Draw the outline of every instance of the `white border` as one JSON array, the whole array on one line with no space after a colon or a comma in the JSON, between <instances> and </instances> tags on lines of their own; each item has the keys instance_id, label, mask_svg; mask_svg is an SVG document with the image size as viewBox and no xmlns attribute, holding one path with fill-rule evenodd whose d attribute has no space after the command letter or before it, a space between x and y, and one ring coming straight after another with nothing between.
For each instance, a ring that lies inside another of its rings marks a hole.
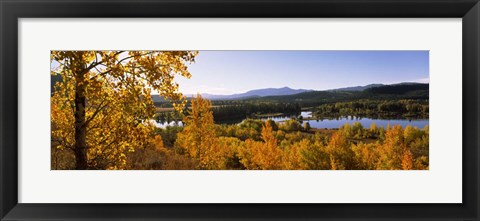
<instances>
[{"instance_id":1,"label":"white border","mask_svg":"<svg viewBox=\"0 0 480 221\"><path fill-rule=\"evenodd\" d=\"M462 143L462 95L461 91L462 83L461 19L30 19L24 18L19 20L19 192L19 203L178 203L189 202L286 203L291 202L314 203L462 203L461 151ZM50 171L49 70L49 50L67 50L141 49L170 50L245 50L249 49L262 50L430 50L430 171Z\"/></svg>"}]
</instances>

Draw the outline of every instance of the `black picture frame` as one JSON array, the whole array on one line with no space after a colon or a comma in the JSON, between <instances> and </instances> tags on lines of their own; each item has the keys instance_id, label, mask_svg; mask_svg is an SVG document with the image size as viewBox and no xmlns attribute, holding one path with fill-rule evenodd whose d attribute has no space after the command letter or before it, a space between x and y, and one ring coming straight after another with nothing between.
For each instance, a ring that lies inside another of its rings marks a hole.
<instances>
[{"instance_id":1,"label":"black picture frame","mask_svg":"<svg viewBox=\"0 0 480 221\"><path fill-rule=\"evenodd\" d=\"M96 1L92 0L0 0L1 25L0 94L0 220L193 220L274 220L372 220L479 220L479 111L480 35L480 6L477 0L255 0L141 0ZM277 18L310 17L354 17L389 18L393 17L422 18L428 17L435 18L453 17L462 18L463 94L463 203L459 204L28 204L18 203L18 67L18 18L76 18L78 17L99 18L168 17L210 17L214 18L241 17Z\"/></svg>"}]
</instances>

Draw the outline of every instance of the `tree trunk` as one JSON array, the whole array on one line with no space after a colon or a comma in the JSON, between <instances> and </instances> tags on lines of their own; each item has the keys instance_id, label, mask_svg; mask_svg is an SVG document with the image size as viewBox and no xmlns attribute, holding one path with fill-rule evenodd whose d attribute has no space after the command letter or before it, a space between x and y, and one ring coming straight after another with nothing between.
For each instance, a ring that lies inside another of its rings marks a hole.
<instances>
[{"instance_id":1,"label":"tree trunk","mask_svg":"<svg viewBox=\"0 0 480 221\"><path fill-rule=\"evenodd\" d=\"M85 113L86 97L85 99L86 86L83 79L85 74L82 73L76 78L75 95L75 148L76 170L84 170L88 169L87 160L86 130L86 123L85 125L86 119Z\"/></svg>"}]
</instances>

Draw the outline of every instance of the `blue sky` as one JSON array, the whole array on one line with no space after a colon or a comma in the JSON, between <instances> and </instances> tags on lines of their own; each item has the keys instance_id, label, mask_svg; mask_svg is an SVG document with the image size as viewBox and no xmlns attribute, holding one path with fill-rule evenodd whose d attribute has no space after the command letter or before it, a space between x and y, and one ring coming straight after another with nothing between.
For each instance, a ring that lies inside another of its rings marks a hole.
<instances>
[{"instance_id":1,"label":"blue sky","mask_svg":"<svg viewBox=\"0 0 480 221\"><path fill-rule=\"evenodd\" d=\"M193 78L187 79L178 76L176 81L180 84L180 91L186 94L198 93L227 94L240 93L255 89L289 87L296 89L306 89L323 90L376 83L390 84L404 82L429 82L429 51L423 51L200 51L195 62L188 67Z\"/></svg>"}]
</instances>

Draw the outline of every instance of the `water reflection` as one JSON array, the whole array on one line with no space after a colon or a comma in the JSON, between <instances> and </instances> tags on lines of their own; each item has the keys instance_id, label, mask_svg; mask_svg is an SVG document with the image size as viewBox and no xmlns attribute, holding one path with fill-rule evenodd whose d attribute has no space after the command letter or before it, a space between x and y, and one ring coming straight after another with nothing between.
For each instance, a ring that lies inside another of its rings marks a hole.
<instances>
[{"instance_id":1,"label":"water reflection","mask_svg":"<svg viewBox=\"0 0 480 221\"><path fill-rule=\"evenodd\" d=\"M326 129L339 128L347 123L352 124L355 122L361 123L363 127L370 127L371 124L374 123L379 127L383 127L385 128L389 125L400 125L404 127L408 125L420 128L422 128L429 124L429 119L378 119L364 118L354 117L352 116L318 120L320 119L304 120L300 119L312 118L312 112L304 111L300 113L301 118L298 120L302 122L308 122L312 128L328 128ZM290 119L293 117L285 116L280 116L278 117L267 117L261 119L270 119L276 122L282 122Z\"/></svg>"},{"instance_id":2,"label":"water reflection","mask_svg":"<svg viewBox=\"0 0 480 221\"><path fill-rule=\"evenodd\" d=\"M152 123L156 124L155 125L155 127L160 128L166 128L168 126L183 126L183 122L181 121L162 122L157 122L159 121L152 120Z\"/></svg>"},{"instance_id":3,"label":"water reflection","mask_svg":"<svg viewBox=\"0 0 480 221\"><path fill-rule=\"evenodd\" d=\"M373 122L379 127L383 127L385 128L389 125L400 125L405 128L408 125L420 128L422 128L429 124L429 119L380 119L362 118L350 116L348 117L343 117L328 119L321 119L323 120L316 119L304 120L312 117L312 112L308 111L302 111L298 117L301 123L308 122L312 128L328 128L326 129L339 128L347 123L352 124L355 122L361 123L363 127L368 128ZM153 121L156 127L161 128L165 128L168 126L183 126L183 123L181 121L163 122L159 122ZM290 116L276 116L274 117L263 117L258 119L266 120L269 119L279 123L294 118ZM239 122L227 122L230 123L241 123Z\"/></svg>"}]
</instances>

